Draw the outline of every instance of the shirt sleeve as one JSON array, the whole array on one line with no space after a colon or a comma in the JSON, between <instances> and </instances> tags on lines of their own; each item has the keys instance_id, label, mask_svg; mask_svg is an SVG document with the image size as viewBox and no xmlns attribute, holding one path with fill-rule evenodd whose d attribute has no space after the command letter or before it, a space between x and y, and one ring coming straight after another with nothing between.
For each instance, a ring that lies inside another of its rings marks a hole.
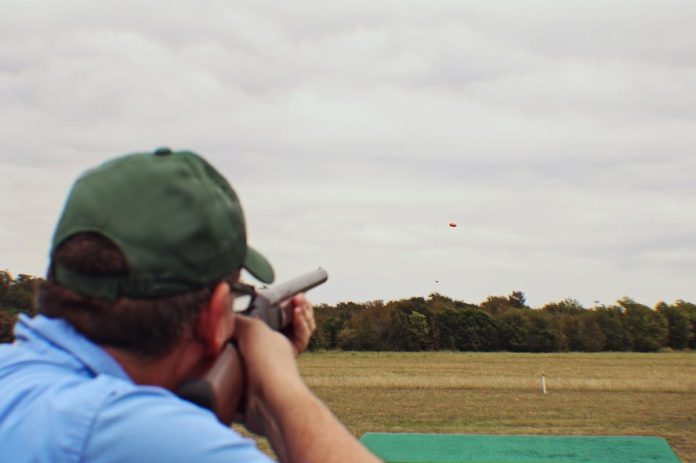
<instances>
[{"instance_id":1,"label":"shirt sleeve","mask_svg":"<svg viewBox=\"0 0 696 463\"><path fill-rule=\"evenodd\" d=\"M162 389L142 387L124 392L113 391L96 416L83 455L86 462L110 462L149 463L156 462L179 463L231 463L235 462L268 463L274 461L258 449L254 441L244 437L229 427L222 425L211 412L184 401Z\"/></svg>"}]
</instances>

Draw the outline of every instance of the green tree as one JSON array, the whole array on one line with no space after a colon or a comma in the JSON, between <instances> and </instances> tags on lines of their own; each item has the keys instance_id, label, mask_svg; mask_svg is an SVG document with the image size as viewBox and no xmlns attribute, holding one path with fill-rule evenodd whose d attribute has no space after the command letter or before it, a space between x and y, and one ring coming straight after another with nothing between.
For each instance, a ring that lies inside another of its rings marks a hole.
<instances>
[{"instance_id":1,"label":"green tree","mask_svg":"<svg viewBox=\"0 0 696 463\"><path fill-rule=\"evenodd\" d=\"M656 351L666 346L668 335L668 326L667 321L663 315L656 311L644 305L638 303L629 298L624 298L616 302L625 310L624 314L625 324L633 339L633 349L637 351L646 352Z\"/></svg>"},{"instance_id":2,"label":"green tree","mask_svg":"<svg viewBox=\"0 0 696 463\"><path fill-rule=\"evenodd\" d=\"M603 351L606 343L606 339L597 320L596 312L586 309L577 301L570 298L560 302L547 304L542 310L553 318L552 326L557 334L556 342L558 350L566 351L593 352Z\"/></svg>"},{"instance_id":3,"label":"green tree","mask_svg":"<svg viewBox=\"0 0 696 463\"><path fill-rule=\"evenodd\" d=\"M512 293L509 297L497 296L489 296L485 301L480 304L480 308L494 316L497 316L512 309L519 309L526 308L524 294L518 291Z\"/></svg>"},{"instance_id":4,"label":"green tree","mask_svg":"<svg viewBox=\"0 0 696 463\"><path fill-rule=\"evenodd\" d=\"M390 323L390 312L381 301L377 301L364 304L359 311L354 312L337 335L336 346L342 350L379 351L390 350L387 339L387 335Z\"/></svg>"},{"instance_id":5,"label":"green tree","mask_svg":"<svg viewBox=\"0 0 696 463\"><path fill-rule=\"evenodd\" d=\"M688 347L692 349L696 349L696 305L692 303L681 300L677 300L673 305L676 308L686 313L690 323L690 335L688 343Z\"/></svg>"},{"instance_id":6,"label":"green tree","mask_svg":"<svg viewBox=\"0 0 696 463\"><path fill-rule=\"evenodd\" d=\"M10 284L3 290L2 299L2 307L9 309L16 313L23 312L31 314L35 313L34 303L35 293L35 287L40 280L29 275L24 274L20 274L16 279L10 280ZM0 279L5 279L8 275L0 275Z\"/></svg>"},{"instance_id":7,"label":"green tree","mask_svg":"<svg viewBox=\"0 0 696 463\"><path fill-rule=\"evenodd\" d=\"M500 314L497 318L499 325L499 329L502 349L514 352L522 352L527 351L527 340L529 329L529 319L527 316L527 310L523 310L511 308Z\"/></svg>"},{"instance_id":8,"label":"green tree","mask_svg":"<svg viewBox=\"0 0 696 463\"><path fill-rule=\"evenodd\" d=\"M569 314L574 315L582 313L586 310L581 304L581 303L574 299L566 298L559 302L553 302L549 303L542 307L543 311L555 314Z\"/></svg>"},{"instance_id":9,"label":"green tree","mask_svg":"<svg viewBox=\"0 0 696 463\"><path fill-rule=\"evenodd\" d=\"M507 298L510 304L511 305L516 308L527 308L526 303L526 297L522 291L513 291Z\"/></svg>"},{"instance_id":10,"label":"green tree","mask_svg":"<svg viewBox=\"0 0 696 463\"><path fill-rule=\"evenodd\" d=\"M437 322L437 315L447 310L453 310L456 306L456 302L450 298L437 293L432 293L429 297L427 303L432 318L431 323L430 332L432 348L436 349L440 348L442 334L441 334L439 325Z\"/></svg>"},{"instance_id":11,"label":"green tree","mask_svg":"<svg viewBox=\"0 0 696 463\"><path fill-rule=\"evenodd\" d=\"M610 351L629 351L633 349L633 338L626 326L624 320L624 309L621 307L599 307L594 310L596 321L605 339L605 345L604 349Z\"/></svg>"},{"instance_id":12,"label":"green tree","mask_svg":"<svg viewBox=\"0 0 696 463\"><path fill-rule=\"evenodd\" d=\"M447 310L437 314L436 318L441 336L440 341L440 348L464 351L490 351L499 349L499 331L497 322L491 315L479 309L465 308L457 308Z\"/></svg>"},{"instance_id":13,"label":"green tree","mask_svg":"<svg viewBox=\"0 0 696 463\"><path fill-rule=\"evenodd\" d=\"M427 301L427 306L431 313L436 314L445 310L451 309L456 306L457 302L450 298L445 296L438 293L431 293Z\"/></svg>"},{"instance_id":14,"label":"green tree","mask_svg":"<svg viewBox=\"0 0 696 463\"><path fill-rule=\"evenodd\" d=\"M313 350L318 349L336 349L338 345L337 341L339 332L343 329L347 321L351 318L353 314L365 309L364 305L348 302L350 303L340 303L334 306L323 304L318 304L315 308L314 312L317 325L317 329L310 341L309 349Z\"/></svg>"},{"instance_id":15,"label":"green tree","mask_svg":"<svg viewBox=\"0 0 696 463\"><path fill-rule=\"evenodd\" d=\"M586 310L583 312L579 313L573 317L576 322L576 330L571 349L584 352L599 352L604 350L607 341L599 323L595 312L590 310Z\"/></svg>"},{"instance_id":16,"label":"green tree","mask_svg":"<svg viewBox=\"0 0 696 463\"><path fill-rule=\"evenodd\" d=\"M387 306L390 316L390 321L388 330L386 334L388 346L390 350L402 351L417 351L431 349L433 345L431 334L431 321L432 315L429 308L429 302L420 297L409 298L388 303Z\"/></svg>"},{"instance_id":17,"label":"green tree","mask_svg":"<svg viewBox=\"0 0 696 463\"><path fill-rule=\"evenodd\" d=\"M551 315L541 311L531 310L526 313L528 320L528 328L526 342L526 350L532 352L551 352L561 350L560 340L562 336L557 329L554 329L553 323L553 319Z\"/></svg>"},{"instance_id":18,"label":"green tree","mask_svg":"<svg viewBox=\"0 0 696 463\"><path fill-rule=\"evenodd\" d=\"M405 338L409 340L408 350L424 350L428 348L430 344L430 326L427 316L417 311L413 310L409 314L403 325Z\"/></svg>"},{"instance_id":19,"label":"green tree","mask_svg":"<svg viewBox=\"0 0 696 463\"><path fill-rule=\"evenodd\" d=\"M668 336L667 345L673 349L684 349L688 346L691 334L691 326L687 310L683 306L669 305L663 302L656 304L656 310L666 319L668 328Z\"/></svg>"}]
</instances>

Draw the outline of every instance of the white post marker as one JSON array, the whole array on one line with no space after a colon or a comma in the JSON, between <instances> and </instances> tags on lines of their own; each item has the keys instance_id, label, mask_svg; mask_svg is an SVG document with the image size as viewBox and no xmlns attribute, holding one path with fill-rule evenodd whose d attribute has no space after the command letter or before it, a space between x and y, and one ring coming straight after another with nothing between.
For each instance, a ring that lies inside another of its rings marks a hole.
<instances>
[{"instance_id":1,"label":"white post marker","mask_svg":"<svg viewBox=\"0 0 696 463\"><path fill-rule=\"evenodd\" d=\"M546 384L545 377L544 373L542 371L541 378L541 389L543 394L547 394Z\"/></svg>"}]
</instances>

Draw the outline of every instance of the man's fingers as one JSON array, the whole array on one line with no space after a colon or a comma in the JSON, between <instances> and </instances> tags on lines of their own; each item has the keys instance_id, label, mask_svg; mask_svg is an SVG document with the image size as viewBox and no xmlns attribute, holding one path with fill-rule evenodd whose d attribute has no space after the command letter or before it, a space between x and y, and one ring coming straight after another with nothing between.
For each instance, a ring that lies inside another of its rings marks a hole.
<instances>
[{"instance_id":1,"label":"man's fingers","mask_svg":"<svg viewBox=\"0 0 696 463\"><path fill-rule=\"evenodd\" d=\"M293 297L291 302L294 307L294 312L293 329L289 336L291 342L294 348L296 355L298 355L306 350L309 344L309 340L316 329L316 323L312 306L302 293Z\"/></svg>"},{"instance_id":2,"label":"man's fingers","mask_svg":"<svg viewBox=\"0 0 696 463\"><path fill-rule=\"evenodd\" d=\"M310 332L313 333L316 329L316 321L314 315L313 305L310 303L308 308L305 312L305 319L307 322Z\"/></svg>"}]
</instances>

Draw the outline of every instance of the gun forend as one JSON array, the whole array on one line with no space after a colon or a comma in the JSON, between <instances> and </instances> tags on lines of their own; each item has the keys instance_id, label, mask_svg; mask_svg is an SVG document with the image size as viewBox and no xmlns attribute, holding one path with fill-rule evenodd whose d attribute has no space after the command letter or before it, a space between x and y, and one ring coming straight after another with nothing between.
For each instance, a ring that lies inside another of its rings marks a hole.
<instances>
[{"instance_id":1,"label":"gun forend","mask_svg":"<svg viewBox=\"0 0 696 463\"><path fill-rule=\"evenodd\" d=\"M327 281L328 277L326 270L319 268L280 284L257 290L252 306L241 314L262 319L265 323L273 329L279 331L288 325L292 322L292 307L287 306L280 306L282 302L287 300L300 293L303 293Z\"/></svg>"}]
</instances>

